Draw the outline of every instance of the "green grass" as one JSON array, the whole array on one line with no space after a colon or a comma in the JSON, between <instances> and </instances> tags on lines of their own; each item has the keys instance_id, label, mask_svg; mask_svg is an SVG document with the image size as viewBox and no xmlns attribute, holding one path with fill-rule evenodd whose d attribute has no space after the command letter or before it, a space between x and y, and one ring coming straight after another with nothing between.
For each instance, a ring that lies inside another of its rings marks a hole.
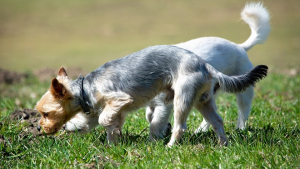
<instances>
[{"instance_id":1,"label":"green grass","mask_svg":"<svg viewBox=\"0 0 300 169\"><path fill-rule=\"evenodd\" d=\"M188 130L185 134L180 144L170 149L165 147L170 137L154 143L148 141L149 131L145 116L144 109L130 114L126 121L123 131L124 138L117 146L107 146L104 128L100 127L87 135L67 134L44 137L29 134L25 131L29 124L8 120L11 112L25 108L33 109L36 103L49 87L49 83L41 83L30 74L30 78L21 83L12 85L0 84L0 140L6 140L0 142L0 168L120 168L300 168L299 141L300 128L298 124L300 120L300 76L291 76L272 73L255 87L256 94L252 107L252 112L248 122L248 128L243 131L235 130L237 115L237 109L234 96L229 94L222 94L217 100L219 114L224 118L224 125L231 144L227 147L218 147L215 134L212 130L196 135L192 134L202 120L201 114L193 109L188 120ZM101 1L92 0L88 1L75 0L69 1L44 1L0 0L0 67L23 72L27 71L32 72L37 69L47 67L58 69L60 66L79 67L86 71L91 71L106 62L126 55L151 45L166 44L173 44L204 36L216 36L225 38L237 43L242 43L249 37L250 33L248 26L240 21L240 12L247 1L233 0L225 1L221 0L203 1L194 0L188 1L139 1L135 0ZM285 72L291 68L299 69L300 29L300 23L299 0L279 1L265 0L264 3L270 11L272 28L270 36L264 45L257 45L248 52L250 60L255 64L266 64L276 72Z\"/></svg>"},{"instance_id":2,"label":"green grass","mask_svg":"<svg viewBox=\"0 0 300 169\"><path fill-rule=\"evenodd\" d=\"M300 128L297 124L300 120L300 85L300 76L293 77L271 73L256 86L256 95L253 101L252 110L247 129L243 131L235 130L235 125L237 117L237 109L234 96L230 94L222 94L217 100L219 112L223 118L226 132L230 142L228 147L219 147L215 133L211 131L195 135L191 134L198 126L202 120L202 115L193 109L188 120L188 130L180 143L172 148L165 148L169 138L153 143L148 141L149 131L145 117L144 108L129 115L123 129L124 139L115 146L107 146L106 141L106 135L103 127L99 127L87 135L67 134L51 136L34 136L25 132L27 123L9 121L6 116L15 109L33 108L36 102L47 89L48 84L39 82L33 77L20 84L12 85L2 85L0 89L5 88L8 92L0 96L1 119L0 136L6 140L8 144L0 143L0 168L85 168L89 167L102 168L199 168L300 168L299 142ZM17 97L20 102L19 106L14 102ZM37 97L31 97L33 92Z\"/></svg>"}]
</instances>

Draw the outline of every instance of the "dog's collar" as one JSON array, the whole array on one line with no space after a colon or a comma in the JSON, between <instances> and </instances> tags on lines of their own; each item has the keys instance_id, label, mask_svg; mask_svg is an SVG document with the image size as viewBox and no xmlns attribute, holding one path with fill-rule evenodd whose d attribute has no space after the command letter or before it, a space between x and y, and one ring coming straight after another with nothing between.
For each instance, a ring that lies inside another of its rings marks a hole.
<instances>
[{"instance_id":1,"label":"dog's collar","mask_svg":"<svg viewBox=\"0 0 300 169\"><path fill-rule=\"evenodd\" d=\"M80 88L80 97L79 99L82 110L83 108L84 113L89 114L92 107L92 105L88 98L87 98L86 94L84 90L84 77L81 76L81 74L78 78L81 83L80 86L81 90Z\"/></svg>"}]
</instances>

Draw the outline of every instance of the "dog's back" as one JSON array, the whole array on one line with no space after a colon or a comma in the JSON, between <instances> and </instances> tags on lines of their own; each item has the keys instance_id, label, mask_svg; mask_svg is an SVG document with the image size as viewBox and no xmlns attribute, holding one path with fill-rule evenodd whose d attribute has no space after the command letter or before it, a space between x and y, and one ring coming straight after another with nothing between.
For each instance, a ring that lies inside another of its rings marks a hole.
<instances>
[{"instance_id":1,"label":"dog's back","mask_svg":"<svg viewBox=\"0 0 300 169\"><path fill-rule=\"evenodd\" d=\"M115 91L123 91L135 97L144 98L153 97L160 93L162 90L166 90L172 86L172 82L177 78L179 74L188 74L191 72L202 71L203 74L209 76L205 65L205 61L191 52L187 50L178 47L165 45L160 45L158 46L152 46L129 55L123 58L112 61L105 64L89 74L85 78L92 84L101 81L101 86L96 90Z\"/></svg>"}]
</instances>

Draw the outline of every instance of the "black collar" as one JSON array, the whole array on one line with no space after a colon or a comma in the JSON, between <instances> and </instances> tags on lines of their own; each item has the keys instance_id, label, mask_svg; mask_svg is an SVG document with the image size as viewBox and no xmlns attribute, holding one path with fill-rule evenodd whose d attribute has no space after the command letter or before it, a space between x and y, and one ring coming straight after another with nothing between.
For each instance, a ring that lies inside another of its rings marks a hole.
<instances>
[{"instance_id":1,"label":"black collar","mask_svg":"<svg viewBox=\"0 0 300 169\"><path fill-rule=\"evenodd\" d=\"M80 99L79 97L80 104L84 112L84 113L89 114L90 112L91 107L92 109L91 103L87 97L84 90L84 84L83 86L84 77L80 77L82 76L80 74L79 79L81 83L80 88L81 88L80 93Z\"/></svg>"}]
</instances>

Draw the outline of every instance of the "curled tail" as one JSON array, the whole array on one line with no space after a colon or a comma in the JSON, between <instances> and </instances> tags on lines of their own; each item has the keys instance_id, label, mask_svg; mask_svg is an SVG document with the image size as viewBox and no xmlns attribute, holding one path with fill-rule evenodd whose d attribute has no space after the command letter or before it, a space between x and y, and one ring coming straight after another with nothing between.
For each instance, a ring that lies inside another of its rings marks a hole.
<instances>
[{"instance_id":1,"label":"curled tail","mask_svg":"<svg viewBox=\"0 0 300 169\"><path fill-rule=\"evenodd\" d=\"M265 42L270 32L270 23L269 25L270 18L269 14L266 8L264 7L262 3L248 3L242 11L241 14L242 19L249 25L251 30L251 34L250 37L243 43L239 45L242 47L247 51L257 44L261 44Z\"/></svg>"},{"instance_id":2,"label":"curled tail","mask_svg":"<svg viewBox=\"0 0 300 169\"><path fill-rule=\"evenodd\" d=\"M207 64L206 65L207 68L214 78L216 78L218 82L221 89L227 92L232 93L237 93L245 91L248 87L252 86L257 82L263 78L267 76L268 67L264 65L260 65L253 68L253 69L246 73L242 75L234 76L228 76L214 69L211 65Z\"/></svg>"}]
</instances>

